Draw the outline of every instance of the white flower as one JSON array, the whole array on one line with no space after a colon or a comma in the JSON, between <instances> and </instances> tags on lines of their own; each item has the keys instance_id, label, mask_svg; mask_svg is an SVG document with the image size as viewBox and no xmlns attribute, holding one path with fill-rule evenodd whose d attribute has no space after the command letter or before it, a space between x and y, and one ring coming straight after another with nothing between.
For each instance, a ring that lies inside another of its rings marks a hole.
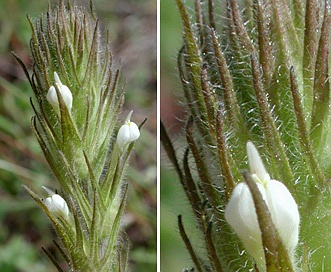
<instances>
[{"instance_id":1,"label":"white flower","mask_svg":"<svg viewBox=\"0 0 331 272\"><path fill-rule=\"evenodd\" d=\"M247 142L247 150L250 169L253 178L256 182L261 194L269 209L272 220L277 230L284 245L287 249L291 258L293 255L298 242L299 228L300 218L297 205L294 199L289 191L283 183L279 181L271 179L265 169L258 152L252 142ZM258 222L255 208L251 193L246 183L239 183L234 189L227 206L225 210L225 218L242 241L249 254L253 257L260 271L262 272L266 270L264 253L262 245L261 233Z\"/></svg>"},{"instance_id":2,"label":"white flower","mask_svg":"<svg viewBox=\"0 0 331 272\"><path fill-rule=\"evenodd\" d=\"M67 108L69 112L71 111L73 98L70 89L65 85L63 85L59 78L58 73L54 72L55 83L58 89ZM46 96L47 99L54 109L58 115L60 115L60 111L59 102L56 90L54 86L51 86Z\"/></svg>"},{"instance_id":3,"label":"white flower","mask_svg":"<svg viewBox=\"0 0 331 272\"><path fill-rule=\"evenodd\" d=\"M140 134L139 128L138 127L135 123L130 121L131 116L133 111L131 111L128 115L124 124L125 125L122 125L118 132L117 137L117 143L121 151L123 151L125 147L131 143L131 142L135 141L139 138Z\"/></svg>"},{"instance_id":4,"label":"white flower","mask_svg":"<svg viewBox=\"0 0 331 272\"><path fill-rule=\"evenodd\" d=\"M63 216L66 218L68 218L69 214L69 210L66 202L60 195L56 194L52 191L46 187L42 186L49 195L44 201L44 204L52 214L59 216Z\"/></svg>"}]
</instances>

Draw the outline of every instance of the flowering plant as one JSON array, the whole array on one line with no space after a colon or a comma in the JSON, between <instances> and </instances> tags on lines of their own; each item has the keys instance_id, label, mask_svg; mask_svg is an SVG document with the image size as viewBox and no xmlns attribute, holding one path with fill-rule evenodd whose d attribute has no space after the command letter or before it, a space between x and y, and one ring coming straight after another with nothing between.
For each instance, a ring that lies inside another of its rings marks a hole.
<instances>
[{"instance_id":1,"label":"flowering plant","mask_svg":"<svg viewBox=\"0 0 331 272\"><path fill-rule=\"evenodd\" d=\"M328 227L331 222L329 210L331 201L329 180L331 173L330 154L330 127L329 36L331 21L330 1L309 0L305 1L275 1L263 0L241 1L195 1L194 20L182 0L176 0L183 26L183 45L178 54L178 71L182 84L187 113L185 153L181 159L162 125L161 136L166 151L175 168L193 211L204 242L204 252L196 251L184 226L182 215L178 217L179 230L197 271L327 271L331 270L330 248L331 239ZM261 159L252 143L260 150ZM245 151L248 142L248 160ZM248 167L249 162L250 172L245 171Z\"/></svg>"},{"instance_id":2,"label":"flowering plant","mask_svg":"<svg viewBox=\"0 0 331 272\"><path fill-rule=\"evenodd\" d=\"M45 187L47 198L35 193L31 188L25 187L30 195L43 210L52 222L61 242L54 241L56 247L71 271L127 271L128 240L121 230L121 221L124 211L127 194L127 185L123 180L129 157L135 142L140 136L139 127L133 122L127 121L134 130L130 135L115 128L124 102L124 92L120 85L120 69L113 64L108 37L100 31L99 22L91 4L91 11L73 4L61 1L55 10L49 10L34 22L28 17L32 32L31 49L33 62L33 75L29 74L28 70L19 57L14 53L15 58L21 64L35 95L31 102L35 115L31 121L32 129L51 168L55 180L54 187L58 188L56 193ZM65 267L46 250L44 250L59 272L65 271Z\"/></svg>"}]
</instances>

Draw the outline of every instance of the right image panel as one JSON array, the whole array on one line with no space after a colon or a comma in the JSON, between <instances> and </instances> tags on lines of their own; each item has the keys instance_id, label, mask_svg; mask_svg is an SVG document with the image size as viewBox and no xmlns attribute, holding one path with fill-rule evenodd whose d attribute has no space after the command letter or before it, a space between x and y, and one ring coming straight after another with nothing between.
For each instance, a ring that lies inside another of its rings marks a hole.
<instances>
[{"instance_id":1,"label":"right image panel","mask_svg":"<svg viewBox=\"0 0 331 272\"><path fill-rule=\"evenodd\" d=\"M284 271L331 271L330 249L331 245L331 212L330 178L331 174L331 142L329 62L331 15L331 3L327 0L288 1L262 0L223 0L189 1L177 0L168 2L160 1L161 127L161 271L253 271L257 272Z\"/></svg>"}]
</instances>

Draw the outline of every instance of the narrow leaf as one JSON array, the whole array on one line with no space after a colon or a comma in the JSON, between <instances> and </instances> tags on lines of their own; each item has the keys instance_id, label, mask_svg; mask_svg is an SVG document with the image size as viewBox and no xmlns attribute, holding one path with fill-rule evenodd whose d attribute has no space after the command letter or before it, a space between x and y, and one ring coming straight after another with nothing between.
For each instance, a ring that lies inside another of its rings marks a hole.
<instances>
[{"instance_id":1,"label":"narrow leaf","mask_svg":"<svg viewBox=\"0 0 331 272\"><path fill-rule=\"evenodd\" d=\"M328 183L321 168L320 167L318 162L314 154L314 151L310 139L308 130L306 126L305 118L304 113L302 106L299 92L293 66L290 70L291 85L291 89L293 100L293 105L297 120L299 137L301 147L303 155L307 157L307 161L310 167L310 170L316 178L315 177L316 182L325 186Z\"/></svg>"},{"instance_id":2,"label":"narrow leaf","mask_svg":"<svg viewBox=\"0 0 331 272\"><path fill-rule=\"evenodd\" d=\"M186 233L182 222L182 217L180 214L178 217L178 225L180 234L185 245L198 272L203 272L203 270L196 254Z\"/></svg>"},{"instance_id":3,"label":"narrow leaf","mask_svg":"<svg viewBox=\"0 0 331 272\"><path fill-rule=\"evenodd\" d=\"M253 83L258 105L259 106L260 116L262 124L262 128L265 136L268 147L271 152L275 158L278 158L276 163L279 169L278 173L283 173L283 176L279 179L289 181L286 185L292 189L292 192L294 192L293 184L292 182L294 179L292 171L287 157L285 152L284 147L277 129L269 106L267 97L264 91L261 77L259 64L254 56L251 56L251 61L253 77Z\"/></svg>"},{"instance_id":4,"label":"narrow leaf","mask_svg":"<svg viewBox=\"0 0 331 272\"><path fill-rule=\"evenodd\" d=\"M322 133L323 129L329 115L330 88L329 77L329 42L331 22L331 5L330 1L326 1L325 11L319 44L316 62L315 71L314 89L313 100L313 104L311 124L311 134L312 140L314 145L324 148L324 140Z\"/></svg>"},{"instance_id":5,"label":"narrow leaf","mask_svg":"<svg viewBox=\"0 0 331 272\"><path fill-rule=\"evenodd\" d=\"M194 118L190 117L187 123L186 131L186 135L187 141L191 150L196 163L199 176L201 180L201 184L204 189L204 191L209 201L213 206L214 207L216 213L217 209L218 205L222 202L219 194L215 189L212 183L210 175L207 167L199 149L196 143L195 138L193 134L193 119Z\"/></svg>"},{"instance_id":6,"label":"narrow leaf","mask_svg":"<svg viewBox=\"0 0 331 272\"><path fill-rule=\"evenodd\" d=\"M225 137L223 125L223 119L221 105L218 109L216 120L217 147L218 157L219 163L221 167L221 172L223 177L225 194L227 200L230 198L232 191L235 186L236 183L231 169L228 157L225 139Z\"/></svg>"},{"instance_id":7,"label":"narrow leaf","mask_svg":"<svg viewBox=\"0 0 331 272\"><path fill-rule=\"evenodd\" d=\"M183 173L179 165L175 150L169 137L167 131L164 126L162 122L160 124L160 139L170 160L175 168L177 173L179 176L181 182L183 185Z\"/></svg>"},{"instance_id":8,"label":"narrow leaf","mask_svg":"<svg viewBox=\"0 0 331 272\"><path fill-rule=\"evenodd\" d=\"M42 248L42 249L44 252L52 262L56 268L59 272L64 272L64 270L63 270L58 262L59 261L56 261L54 257L43 247Z\"/></svg>"},{"instance_id":9,"label":"narrow leaf","mask_svg":"<svg viewBox=\"0 0 331 272\"><path fill-rule=\"evenodd\" d=\"M221 81L224 94L224 100L225 104L226 112L229 117L229 123L235 130L240 131L243 126L243 121L242 121L238 102L235 95L233 83L231 75L224 56L217 38L215 31L211 31L214 49L214 53L216 58L218 70Z\"/></svg>"},{"instance_id":10,"label":"narrow leaf","mask_svg":"<svg viewBox=\"0 0 331 272\"><path fill-rule=\"evenodd\" d=\"M112 259L112 256L115 254L117 245L117 239L120 226L121 219L124 212L125 205L127 196L127 192L128 186L126 185L128 184L124 185L124 189L119 208L114 221L113 224L112 228L110 232L110 237L108 240L108 244L105 253L103 257L100 261L100 266L99 264L100 272L104 267L106 264L107 266L107 261Z\"/></svg>"}]
</instances>

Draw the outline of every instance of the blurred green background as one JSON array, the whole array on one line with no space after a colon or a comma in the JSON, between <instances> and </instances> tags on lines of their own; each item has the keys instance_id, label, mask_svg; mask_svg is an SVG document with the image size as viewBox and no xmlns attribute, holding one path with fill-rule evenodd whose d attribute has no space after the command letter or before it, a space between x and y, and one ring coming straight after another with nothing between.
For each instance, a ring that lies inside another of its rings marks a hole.
<instances>
[{"instance_id":1,"label":"blurred green background","mask_svg":"<svg viewBox=\"0 0 331 272\"><path fill-rule=\"evenodd\" d=\"M23 183L40 192L40 186L57 187L30 127L30 119L33 114L28 100L33 94L21 69L9 53L14 50L23 60L27 66L31 66L29 43L31 33L26 17L27 12L31 18L37 18L48 6L48 0L0 0L0 167L0 272L23 271L55 271L50 262L41 250L42 245L56 255L52 241L55 235L47 218L22 188ZM134 272L156 271L156 0L94 0L97 13L105 29L110 29L114 59L122 63L122 73L127 82L125 108L121 117L123 122L129 110L134 109L133 121L140 124L146 116L148 120L143 129L141 137L135 147L127 177L130 188L126 212L123 223L131 241L130 268ZM76 0L77 4L88 5L89 0ZM52 8L58 1L52 0L50 4Z\"/></svg>"},{"instance_id":2,"label":"blurred green background","mask_svg":"<svg viewBox=\"0 0 331 272\"><path fill-rule=\"evenodd\" d=\"M177 73L177 54L182 45L182 27L178 11L174 0L168 1L160 0L160 58L161 78L160 83L161 91L160 95L161 105L161 119L166 127L170 136L176 147L184 146L181 143L183 131L185 111L180 103L182 95L182 86ZM179 182L178 177L171 165L162 147L161 150L161 184L160 188L161 196L161 226L160 230L161 252L161 272L174 271L181 271L185 268L190 268L192 262L181 239L177 225L177 216L182 213L184 225L190 225L190 236L193 232L193 237L189 238L199 241L199 237L195 233L195 222L192 215L188 201ZM192 8L193 1L186 1L185 3ZM181 155L181 150L176 151Z\"/></svg>"}]
</instances>

